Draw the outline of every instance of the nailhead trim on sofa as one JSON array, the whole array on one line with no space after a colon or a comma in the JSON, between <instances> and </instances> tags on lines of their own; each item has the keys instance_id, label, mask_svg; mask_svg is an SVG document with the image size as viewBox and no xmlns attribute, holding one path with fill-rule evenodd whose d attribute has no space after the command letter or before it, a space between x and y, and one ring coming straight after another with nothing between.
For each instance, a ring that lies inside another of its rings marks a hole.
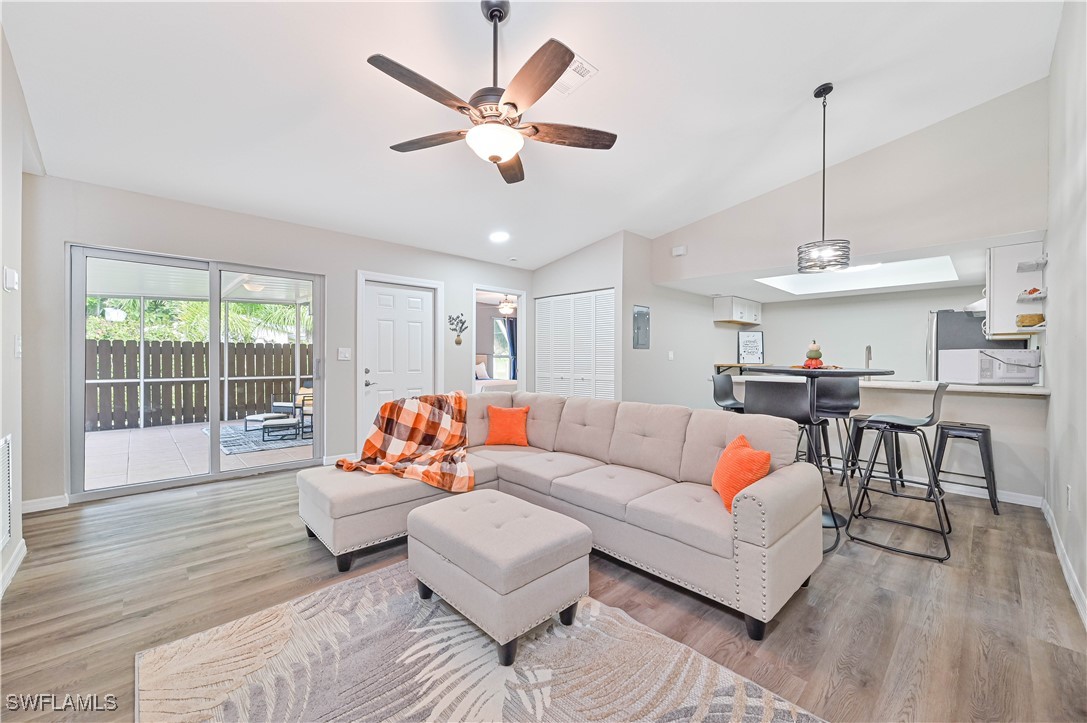
<instances>
[{"instance_id":1,"label":"nailhead trim on sofa","mask_svg":"<svg viewBox=\"0 0 1087 723\"><path fill-rule=\"evenodd\" d=\"M346 549L337 551L315 531L305 519L299 515L299 517L319 541L321 541L333 555L345 554L384 542L407 536L407 532L400 533L380 538L374 539Z\"/></svg>"}]
</instances>

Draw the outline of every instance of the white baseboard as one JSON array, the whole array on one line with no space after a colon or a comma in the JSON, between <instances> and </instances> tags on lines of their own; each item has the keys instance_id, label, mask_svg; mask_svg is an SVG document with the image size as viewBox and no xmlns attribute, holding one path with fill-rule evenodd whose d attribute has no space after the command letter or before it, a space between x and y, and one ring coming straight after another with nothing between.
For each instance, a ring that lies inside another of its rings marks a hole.
<instances>
[{"instance_id":1,"label":"white baseboard","mask_svg":"<svg viewBox=\"0 0 1087 723\"><path fill-rule=\"evenodd\" d=\"M1042 513L1051 531L1055 548L1065 579L1075 606L1085 627L1087 627L1087 600L1073 568L1062 539L1053 519L1052 511L1047 501L1043 500L1041 507Z\"/></svg>"},{"instance_id":2,"label":"white baseboard","mask_svg":"<svg viewBox=\"0 0 1087 723\"><path fill-rule=\"evenodd\" d=\"M56 496L27 500L23 500L22 505L22 512L23 514L66 507L69 505L69 496L66 494Z\"/></svg>"},{"instance_id":3,"label":"white baseboard","mask_svg":"<svg viewBox=\"0 0 1087 723\"><path fill-rule=\"evenodd\" d=\"M3 595L18 569L27 552L26 544L24 539L20 539L12 556L7 565L2 572L2 580L0 580L0 596Z\"/></svg>"},{"instance_id":4,"label":"white baseboard","mask_svg":"<svg viewBox=\"0 0 1087 723\"><path fill-rule=\"evenodd\" d=\"M357 459L359 455L357 451L352 451L352 452L336 455L326 455L323 459L323 465L333 465L340 459L344 459L344 458L353 460Z\"/></svg>"},{"instance_id":5,"label":"white baseboard","mask_svg":"<svg viewBox=\"0 0 1087 723\"><path fill-rule=\"evenodd\" d=\"M1021 493L997 490L997 501L1037 508L1042 508L1044 497ZM984 488L961 484L941 481L941 487L948 493L988 500L988 492ZM905 476L904 478L906 483L914 486L927 487L927 480Z\"/></svg>"}]
</instances>

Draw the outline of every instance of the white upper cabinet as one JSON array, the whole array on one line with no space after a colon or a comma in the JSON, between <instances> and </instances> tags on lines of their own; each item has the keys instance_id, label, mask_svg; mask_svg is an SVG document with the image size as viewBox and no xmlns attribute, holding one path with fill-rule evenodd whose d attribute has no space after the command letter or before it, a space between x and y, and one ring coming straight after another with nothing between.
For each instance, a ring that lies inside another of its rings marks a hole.
<instances>
[{"instance_id":1,"label":"white upper cabinet","mask_svg":"<svg viewBox=\"0 0 1087 723\"><path fill-rule=\"evenodd\" d=\"M734 296L714 297L714 321L733 323L744 325L756 325L761 324L762 312L762 303Z\"/></svg>"},{"instance_id":2,"label":"white upper cabinet","mask_svg":"<svg viewBox=\"0 0 1087 723\"><path fill-rule=\"evenodd\" d=\"M1045 254L1043 241L1033 242L988 248L986 271L986 317L985 324L986 334L991 337L1008 338L1022 337L1037 332L1041 328L1025 328L1017 325L1017 317L1023 314L1045 314L1046 289L1044 280ZM1038 293L1029 296L1023 292L1038 289Z\"/></svg>"}]
</instances>

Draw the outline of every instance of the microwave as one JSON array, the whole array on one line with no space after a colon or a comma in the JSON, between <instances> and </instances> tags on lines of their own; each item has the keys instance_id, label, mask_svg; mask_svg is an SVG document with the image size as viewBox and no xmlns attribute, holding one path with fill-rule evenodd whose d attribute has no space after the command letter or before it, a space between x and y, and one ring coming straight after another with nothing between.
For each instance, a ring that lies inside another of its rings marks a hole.
<instances>
[{"instance_id":1,"label":"microwave","mask_svg":"<svg viewBox=\"0 0 1087 723\"><path fill-rule=\"evenodd\" d=\"M939 381L960 384L991 385L1034 385L1039 383L1041 363L1040 349L946 349L939 351Z\"/></svg>"}]
</instances>

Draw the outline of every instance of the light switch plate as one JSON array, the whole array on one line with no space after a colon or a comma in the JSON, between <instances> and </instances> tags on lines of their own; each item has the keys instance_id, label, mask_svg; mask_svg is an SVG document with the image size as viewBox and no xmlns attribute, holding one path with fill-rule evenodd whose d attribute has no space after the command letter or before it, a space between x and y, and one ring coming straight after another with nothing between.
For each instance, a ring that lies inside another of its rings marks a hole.
<instances>
[{"instance_id":1,"label":"light switch plate","mask_svg":"<svg viewBox=\"0 0 1087 723\"><path fill-rule=\"evenodd\" d=\"M19 275L17 270L9 267L3 267L3 286L4 290L13 292L19 290Z\"/></svg>"},{"instance_id":2,"label":"light switch plate","mask_svg":"<svg viewBox=\"0 0 1087 723\"><path fill-rule=\"evenodd\" d=\"M668 351L668 361L674 361L674 351Z\"/></svg>"},{"instance_id":3,"label":"light switch plate","mask_svg":"<svg viewBox=\"0 0 1087 723\"><path fill-rule=\"evenodd\" d=\"M342 347L337 349L337 360L347 361L351 360L351 348L346 348Z\"/></svg>"},{"instance_id":4,"label":"light switch plate","mask_svg":"<svg viewBox=\"0 0 1087 723\"><path fill-rule=\"evenodd\" d=\"M22 338L20 333L15 336L14 352L15 358L22 358L23 354L22 345Z\"/></svg>"}]
</instances>

